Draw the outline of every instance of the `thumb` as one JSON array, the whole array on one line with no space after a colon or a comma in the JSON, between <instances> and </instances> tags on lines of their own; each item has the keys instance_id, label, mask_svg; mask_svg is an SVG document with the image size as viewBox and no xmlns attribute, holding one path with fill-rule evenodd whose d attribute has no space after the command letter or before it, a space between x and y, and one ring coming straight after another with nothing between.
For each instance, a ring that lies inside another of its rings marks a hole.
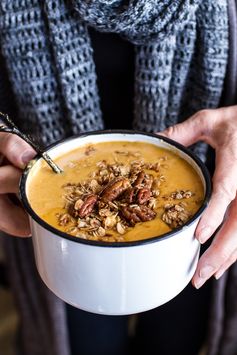
<instances>
[{"instance_id":1,"label":"thumb","mask_svg":"<svg viewBox=\"0 0 237 355\"><path fill-rule=\"evenodd\" d=\"M209 116L211 110L204 110L197 113L184 122L169 127L165 130L159 133L159 134L171 139L185 146L189 146L195 143L200 140L205 140L206 133L208 129L207 125L209 120L207 116Z\"/></svg>"},{"instance_id":2,"label":"thumb","mask_svg":"<svg viewBox=\"0 0 237 355\"><path fill-rule=\"evenodd\" d=\"M9 133L0 133L0 155L2 154L10 162L15 166L19 168L23 168L36 154L36 153L30 145L29 145L23 140L17 136L13 134Z\"/></svg>"}]
</instances>

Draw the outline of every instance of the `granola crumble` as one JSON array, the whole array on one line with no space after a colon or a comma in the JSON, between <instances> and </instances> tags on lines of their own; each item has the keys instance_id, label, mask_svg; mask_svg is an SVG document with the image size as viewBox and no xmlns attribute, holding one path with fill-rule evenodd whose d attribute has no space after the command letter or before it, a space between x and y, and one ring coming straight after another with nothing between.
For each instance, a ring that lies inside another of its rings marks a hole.
<instances>
[{"instance_id":1,"label":"granola crumble","mask_svg":"<svg viewBox=\"0 0 237 355\"><path fill-rule=\"evenodd\" d=\"M177 203L174 200L183 200L188 199L195 194L189 190L177 190L173 192L168 196L161 196L161 192L162 184L166 182L166 178L164 174L164 167L167 157L163 157L155 163L144 162L139 151L134 153L120 150L114 152L116 156L126 156L130 157L130 161L126 163L121 162L116 157L113 163L109 163L105 160L99 161L96 165L95 170L88 176L87 180L76 184L68 183L62 186L64 192L63 196L65 213L57 215L59 225L65 227L65 231L75 236L90 240L94 240L110 242L118 242L125 241L124 236L128 230L134 227L137 223L141 223L152 220L159 217L164 222L172 229L183 225L191 216L184 201ZM91 155L94 151L94 146L88 145L85 151L85 155ZM159 202L163 201L163 205Z\"/></svg>"},{"instance_id":2,"label":"granola crumble","mask_svg":"<svg viewBox=\"0 0 237 355\"><path fill-rule=\"evenodd\" d=\"M184 199L188 199L193 196L193 192L189 190L178 190L174 192L173 192L170 197L173 199L178 199L176 200Z\"/></svg>"},{"instance_id":3,"label":"granola crumble","mask_svg":"<svg viewBox=\"0 0 237 355\"><path fill-rule=\"evenodd\" d=\"M93 240L114 241L124 241L124 234L137 223L141 223L155 218L157 214L155 210L156 206L156 200L160 193L160 186L164 178L160 173L161 162L149 163L137 159L141 154L137 152L131 156L137 158L126 164L120 162L116 162L111 164L104 160L98 162L96 168L86 181L75 184L69 183L63 186L64 192L63 197L65 201L65 206L66 213L59 215L58 220L59 225L67 227L66 231L74 235ZM129 155L127 152L115 151L119 155ZM87 154L91 152L93 148L87 147Z\"/></svg>"},{"instance_id":4,"label":"granola crumble","mask_svg":"<svg viewBox=\"0 0 237 355\"><path fill-rule=\"evenodd\" d=\"M187 222L187 221L190 217L190 215L186 208L186 204L182 203L176 204L171 204L169 203L164 206L165 211L164 212L162 216L162 220L167 224L171 226L171 228L176 228L181 226Z\"/></svg>"}]
</instances>

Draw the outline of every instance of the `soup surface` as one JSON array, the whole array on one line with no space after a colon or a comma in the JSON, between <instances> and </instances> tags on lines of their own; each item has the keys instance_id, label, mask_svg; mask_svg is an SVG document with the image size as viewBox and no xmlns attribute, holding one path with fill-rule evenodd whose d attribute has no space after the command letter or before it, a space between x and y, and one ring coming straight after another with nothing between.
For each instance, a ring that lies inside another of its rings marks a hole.
<instances>
[{"instance_id":1,"label":"soup surface","mask_svg":"<svg viewBox=\"0 0 237 355\"><path fill-rule=\"evenodd\" d=\"M56 159L57 164L65 171L61 174L55 174L44 161L31 171L27 187L27 194L32 208L41 218L54 227L71 235L92 240L101 240L109 242L120 241L133 241L161 235L186 223L197 211L201 206L204 196L203 186L200 178L190 164L173 152L148 143L136 142L108 142L87 145L74 150Z\"/></svg>"}]
</instances>

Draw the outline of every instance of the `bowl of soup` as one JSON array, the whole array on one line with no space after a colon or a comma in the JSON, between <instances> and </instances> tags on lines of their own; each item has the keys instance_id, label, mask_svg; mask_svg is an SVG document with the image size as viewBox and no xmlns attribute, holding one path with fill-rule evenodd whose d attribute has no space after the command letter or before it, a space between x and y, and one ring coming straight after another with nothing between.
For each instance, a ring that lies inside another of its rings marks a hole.
<instances>
[{"instance_id":1,"label":"bowl of soup","mask_svg":"<svg viewBox=\"0 0 237 355\"><path fill-rule=\"evenodd\" d=\"M197 224L208 203L211 192L210 177L204 164L188 150L176 142L158 135L132 131L98 131L76 136L58 143L48 148L47 152L63 171L61 174L54 173L40 156L28 165L23 173L20 185L20 193L22 202L29 215L37 268L44 283L59 297L66 302L78 308L94 313L110 315L122 315L142 312L164 304L181 292L190 281L195 271L199 257L200 245L194 235Z\"/></svg>"}]
</instances>

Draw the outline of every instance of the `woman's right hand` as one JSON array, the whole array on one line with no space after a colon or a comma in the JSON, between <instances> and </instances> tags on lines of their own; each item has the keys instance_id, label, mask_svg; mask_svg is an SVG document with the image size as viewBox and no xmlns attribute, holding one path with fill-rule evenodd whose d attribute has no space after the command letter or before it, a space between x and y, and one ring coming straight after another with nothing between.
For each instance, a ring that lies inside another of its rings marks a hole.
<instances>
[{"instance_id":1,"label":"woman's right hand","mask_svg":"<svg viewBox=\"0 0 237 355\"><path fill-rule=\"evenodd\" d=\"M19 181L21 176L22 170L25 166L36 154L32 147L31 147L19 137L15 135L7 133L0 133L0 158L2 157L4 161L4 165L0 165L0 230L12 235L24 237L30 236L30 229L27 215L23 208L13 203L7 194L17 194L19 189Z\"/></svg>"}]
</instances>

